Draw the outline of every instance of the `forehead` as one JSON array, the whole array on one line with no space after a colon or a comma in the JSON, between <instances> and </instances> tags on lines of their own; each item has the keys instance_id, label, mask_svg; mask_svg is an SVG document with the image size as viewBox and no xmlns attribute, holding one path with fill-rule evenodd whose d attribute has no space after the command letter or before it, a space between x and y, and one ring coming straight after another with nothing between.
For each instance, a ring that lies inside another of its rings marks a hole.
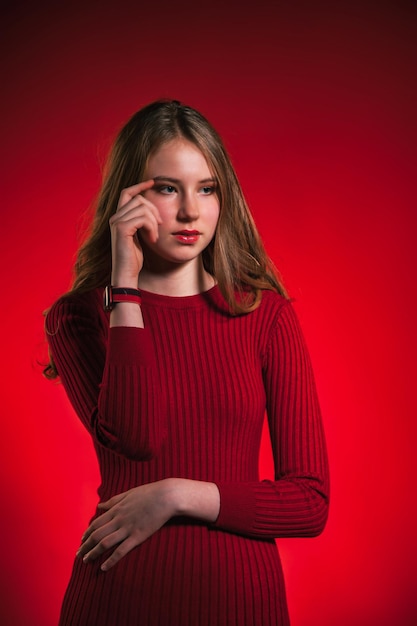
<instances>
[{"instance_id":1,"label":"forehead","mask_svg":"<svg viewBox=\"0 0 417 626\"><path fill-rule=\"evenodd\" d=\"M166 169L172 171L193 173L191 172L205 172L206 176L211 175L212 169L207 161L205 156L202 152L194 143L182 138L177 138L164 143L151 153L148 159L146 170L149 176L162 174L153 170Z\"/></svg>"}]
</instances>

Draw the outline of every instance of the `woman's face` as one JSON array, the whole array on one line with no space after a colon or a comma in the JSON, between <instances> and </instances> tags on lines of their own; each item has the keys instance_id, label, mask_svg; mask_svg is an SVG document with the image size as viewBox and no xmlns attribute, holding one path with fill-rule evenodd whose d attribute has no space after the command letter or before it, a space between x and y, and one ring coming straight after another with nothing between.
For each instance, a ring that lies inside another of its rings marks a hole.
<instances>
[{"instance_id":1,"label":"woman's face","mask_svg":"<svg viewBox=\"0 0 417 626\"><path fill-rule=\"evenodd\" d=\"M153 179L155 182L153 187L142 194L157 207L162 219L159 229L159 237L157 243L151 243L145 233L142 237L147 248L161 259L174 263L185 263L196 260L213 238L218 220L220 208L216 182L204 156L195 145L185 139L176 139L162 145L157 151L150 156L143 180Z\"/></svg>"}]
</instances>

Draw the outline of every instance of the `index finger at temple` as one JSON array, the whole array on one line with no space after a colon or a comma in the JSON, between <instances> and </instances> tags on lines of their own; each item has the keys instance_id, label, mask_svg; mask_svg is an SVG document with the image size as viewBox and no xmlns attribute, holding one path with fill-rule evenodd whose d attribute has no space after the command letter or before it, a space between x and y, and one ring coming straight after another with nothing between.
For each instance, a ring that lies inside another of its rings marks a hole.
<instances>
[{"instance_id":1,"label":"index finger at temple","mask_svg":"<svg viewBox=\"0 0 417 626\"><path fill-rule=\"evenodd\" d=\"M126 194L129 200L133 198L137 195L146 190L151 188L156 182L152 179L148 179L150 180L143 181L139 183L129 187L122 190L121 195Z\"/></svg>"}]
</instances>

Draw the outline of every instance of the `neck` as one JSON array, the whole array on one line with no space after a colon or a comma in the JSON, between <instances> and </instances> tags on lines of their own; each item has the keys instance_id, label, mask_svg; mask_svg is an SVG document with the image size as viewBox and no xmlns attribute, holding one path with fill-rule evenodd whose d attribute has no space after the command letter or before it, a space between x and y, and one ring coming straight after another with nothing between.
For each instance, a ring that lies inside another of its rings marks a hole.
<instances>
[{"instance_id":1,"label":"neck","mask_svg":"<svg viewBox=\"0 0 417 626\"><path fill-rule=\"evenodd\" d=\"M162 295L173 296L189 296L204 292L213 287L216 282L213 276L205 270L201 261L196 259L197 263L181 265L177 265L159 272L154 272L144 267L139 276L138 286L141 289Z\"/></svg>"}]
</instances>

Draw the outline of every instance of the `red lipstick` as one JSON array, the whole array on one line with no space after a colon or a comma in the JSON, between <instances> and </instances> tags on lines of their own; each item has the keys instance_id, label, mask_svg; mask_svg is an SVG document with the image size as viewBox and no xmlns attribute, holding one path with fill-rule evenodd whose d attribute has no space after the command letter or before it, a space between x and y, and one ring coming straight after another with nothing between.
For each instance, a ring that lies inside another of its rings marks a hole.
<instances>
[{"instance_id":1,"label":"red lipstick","mask_svg":"<svg viewBox=\"0 0 417 626\"><path fill-rule=\"evenodd\" d=\"M174 237L180 242L186 244L192 244L197 242L201 233L196 230L189 230L186 229L173 233Z\"/></svg>"}]
</instances>

